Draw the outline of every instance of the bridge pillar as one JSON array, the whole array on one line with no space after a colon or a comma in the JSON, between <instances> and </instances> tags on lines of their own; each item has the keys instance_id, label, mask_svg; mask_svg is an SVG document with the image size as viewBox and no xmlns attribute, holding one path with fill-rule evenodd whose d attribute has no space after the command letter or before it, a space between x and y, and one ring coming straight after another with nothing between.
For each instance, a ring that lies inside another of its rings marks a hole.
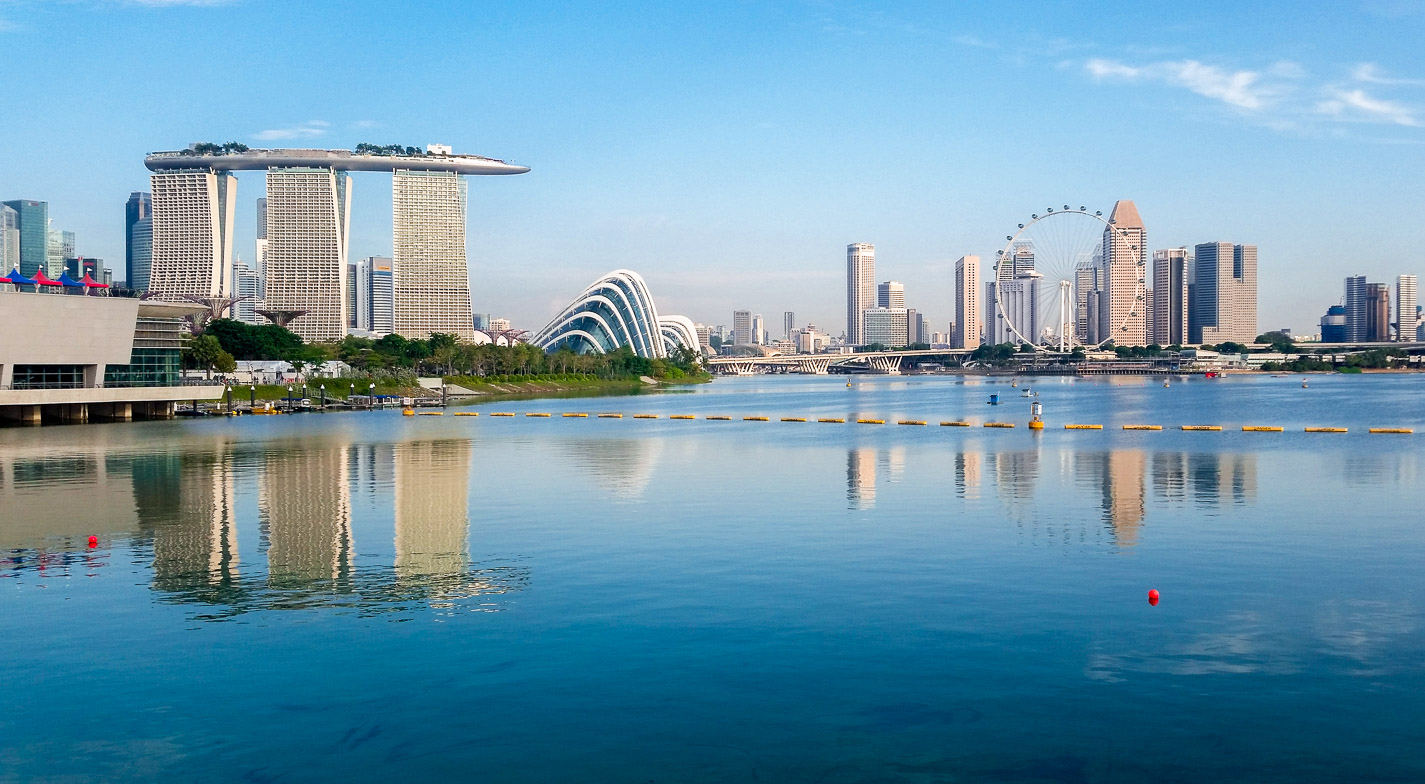
<instances>
[{"instance_id":1,"label":"bridge pillar","mask_svg":"<svg viewBox=\"0 0 1425 784\"><path fill-rule=\"evenodd\" d=\"M900 374L900 366L902 357L895 355L877 356L869 358L869 365L874 372L885 374L894 375Z\"/></svg>"}]
</instances>

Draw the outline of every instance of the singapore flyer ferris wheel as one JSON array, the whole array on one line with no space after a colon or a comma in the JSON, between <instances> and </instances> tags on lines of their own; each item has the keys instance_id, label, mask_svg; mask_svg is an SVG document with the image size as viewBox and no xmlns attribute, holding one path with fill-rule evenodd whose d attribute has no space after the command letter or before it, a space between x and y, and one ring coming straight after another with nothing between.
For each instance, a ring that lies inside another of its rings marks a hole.
<instances>
[{"instance_id":1,"label":"singapore flyer ferris wheel","mask_svg":"<svg viewBox=\"0 0 1425 784\"><path fill-rule=\"evenodd\" d=\"M1105 218L1101 212L1064 205L1062 209L1050 208L1034 215L1006 238L1006 245L999 251L989 281L994 293L988 300L993 312L986 323L987 343L1027 343L1041 350L1067 352L1077 347L1094 348L1109 342L1141 342L1141 328L1145 319L1145 264L1141 226L1120 226L1114 217Z\"/></svg>"}]
</instances>

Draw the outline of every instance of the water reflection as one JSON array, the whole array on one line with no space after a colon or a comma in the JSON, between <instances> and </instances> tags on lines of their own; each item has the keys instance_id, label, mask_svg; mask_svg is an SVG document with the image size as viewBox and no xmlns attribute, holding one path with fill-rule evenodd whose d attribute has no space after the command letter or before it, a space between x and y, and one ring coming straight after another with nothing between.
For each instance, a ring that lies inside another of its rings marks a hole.
<instances>
[{"instance_id":1,"label":"water reflection","mask_svg":"<svg viewBox=\"0 0 1425 784\"><path fill-rule=\"evenodd\" d=\"M574 465L594 478L596 487L617 499L632 500L641 497L652 478L663 448L663 441L652 438L635 439L570 439L563 442L565 452Z\"/></svg>"},{"instance_id":2,"label":"water reflection","mask_svg":"<svg viewBox=\"0 0 1425 784\"><path fill-rule=\"evenodd\" d=\"M147 558L152 589L166 601L205 606L198 618L219 619L258 610L340 607L363 612L411 611L423 605L441 609L492 610L501 606L492 597L523 588L529 576L526 567L504 564L473 564L469 554L469 487L473 447L469 438L358 445L336 436L325 440L247 445L220 439L163 452L106 454L104 446L58 455L9 451L0 455L0 553L0 576L46 579L106 564L111 546ZM378 518L393 522L391 554L358 554L354 530L353 493L367 500ZM245 563L240 556L240 532L255 523L258 558ZM86 547L90 534L105 539L102 550Z\"/></svg>"}]
</instances>

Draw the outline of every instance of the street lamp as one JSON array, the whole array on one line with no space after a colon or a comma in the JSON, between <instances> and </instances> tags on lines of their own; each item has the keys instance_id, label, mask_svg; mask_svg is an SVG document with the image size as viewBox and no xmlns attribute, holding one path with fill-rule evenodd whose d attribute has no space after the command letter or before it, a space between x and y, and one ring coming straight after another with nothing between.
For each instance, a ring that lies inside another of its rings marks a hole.
<instances>
[{"instance_id":1,"label":"street lamp","mask_svg":"<svg viewBox=\"0 0 1425 784\"><path fill-rule=\"evenodd\" d=\"M369 387L370 407L374 409L374 405L375 393L374 394L375 382L370 382Z\"/></svg>"},{"instance_id":2,"label":"street lamp","mask_svg":"<svg viewBox=\"0 0 1425 784\"><path fill-rule=\"evenodd\" d=\"M321 409L324 410L326 405L326 400L325 387L324 383L320 385L321 405Z\"/></svg>"},{"instance_id":3,"label":"street lamp","mask_svg":"<svg viewBox=\"0 0 1425 784\"><path fill-rule=\"evenodd\" d=\"M250 410L255 410L255 384L250 384Z\"/></svg>"},{"instance_id":4,"label":"street lamp","mask_svg":"<svg viewBox=\"0 0 1425 784\"><path fill-rule=\"evenodd\" d=\"M226 393L228 414L231 415L233 411L232 398L232 387L229 383L226 388Z\"/></svg>"},{"instance_id":5,"label":"street lamp","mask_svg":"<svg viewBox=\"0 0 1425 784\"><path fill-rule=\"evenodd\" d=\"M292 402L292 398L293 386L289 384L287 387L287 394L286 398L287 406L288 413L291 413L293 409Z\"/></svg>"}]
</instances>

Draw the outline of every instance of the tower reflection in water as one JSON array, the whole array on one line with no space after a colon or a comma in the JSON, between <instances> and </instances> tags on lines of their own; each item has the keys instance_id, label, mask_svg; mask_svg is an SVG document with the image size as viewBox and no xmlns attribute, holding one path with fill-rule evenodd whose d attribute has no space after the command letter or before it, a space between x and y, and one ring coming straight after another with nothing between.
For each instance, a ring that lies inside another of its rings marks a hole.
<instances>
[{"instance_id":1,"label":"tower reflection in water","mask_svg":"<svg viewBox=\"0 0 1425 784\"><path fill-rule=\"evenodd\" d=\"M363 612L406 611L422 606L490 611L501 606L494 597L523 588L529 576L524 566L470 563L468 494L472 447L468 438L353 445L336 439L250 446L219 440L172 452L112 454L104 447L61 457L0 454L0 503L17 513L0 530L1 570L32 570L97 557L83 546L90 532L151 556L151 587L168 601L208 606L199 618L221 618L257 610L344 607ZM369 502L379 519L394 519L394 558L358 556L353 531L353 494ZM256 495L257 558L244 562L239 555L239 529L251 530L251 496Z\"/></svg>"}]
</instances>

